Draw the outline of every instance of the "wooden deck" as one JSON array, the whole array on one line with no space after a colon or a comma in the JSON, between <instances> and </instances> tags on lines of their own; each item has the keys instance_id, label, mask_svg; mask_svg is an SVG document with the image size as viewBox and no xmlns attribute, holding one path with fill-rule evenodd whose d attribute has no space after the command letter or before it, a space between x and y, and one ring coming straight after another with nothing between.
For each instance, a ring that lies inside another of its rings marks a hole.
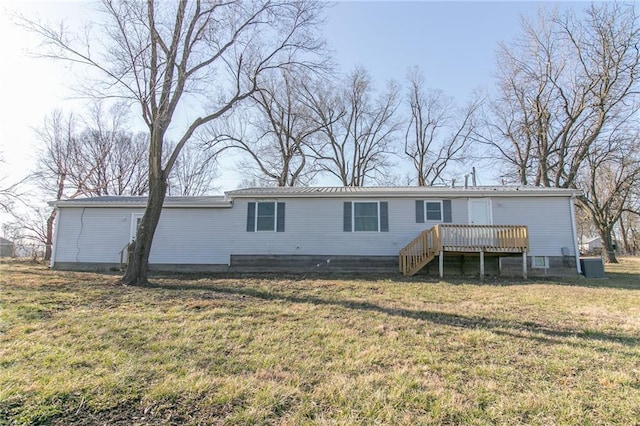
<instances>
[{"instance_id":1,"label":"wooden deck","mask_svg":"<svg viewBox=\"0 0 640 426\"><path fill-rule=\"evenodd\" d=\"M423 232L400 251L399 256L399 266L401 274L410 276L416 273L439 255L440 259L440 274L442 277L442 260L445 252L468 253L479 253L481 261L481 275L483 275L484 253L523 253L523 275L526 276L526 254L529 250L528 228L523 225L461 225L439 224Z\"/></svg>"}]
</instances>

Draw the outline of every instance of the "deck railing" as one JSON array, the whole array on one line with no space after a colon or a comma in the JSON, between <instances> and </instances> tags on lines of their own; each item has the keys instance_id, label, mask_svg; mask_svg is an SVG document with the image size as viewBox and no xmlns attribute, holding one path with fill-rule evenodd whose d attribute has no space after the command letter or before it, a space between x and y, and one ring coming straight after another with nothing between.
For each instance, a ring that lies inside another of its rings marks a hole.
<instances>
[{"instance_id":1,"label":"deck railing","mask_svg":"<svg viewBox=\"0 0 640 426\"><path fill-rule=\"evenodd\" d=\"M458 225L440 224L424 231L402 249L399 253L399 266L400 272L406 275L413 275L428 263L441 252L483 252L506 253L522 253L530 251L527 226L517 225Z\"/></svg>"},{"instance_id":2,"label":"deck railing","mask_svg":"<svg viewBox=\"0 0 640 426\"><path fill-rule=\"evenodd\" d=\"M528 235L528 231L526 226L516 225L455 225L443 224L437 226L441 240L441 246L443 251L476 252L482 251L487 252L527 252L529 248Z\"/></svg>"}]
</instances>

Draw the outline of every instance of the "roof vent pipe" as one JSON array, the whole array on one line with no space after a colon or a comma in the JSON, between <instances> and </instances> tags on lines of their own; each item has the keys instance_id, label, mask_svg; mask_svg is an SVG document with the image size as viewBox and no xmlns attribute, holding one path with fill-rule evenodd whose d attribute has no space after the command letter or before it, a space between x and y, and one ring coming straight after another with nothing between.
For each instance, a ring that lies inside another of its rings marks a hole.
<instances>
[{"instance_id":1,"label":"roof vent pipe","mask_svg":"<svg viewBox=\"0 0 640 426\"><path fill-rule=\"evenodd\" d=\"M464 176L465 179L464 184L464 189L468 189L468 180L469 176L470 175L466 174Z\"/></svg>"},{"instance_id":2,"label":"roof vent pipe","mask_svg":"<svg viewBox=\"0 0 640 426\"><path fill-rule=\"evenodd\" d=\"M455 188L455 184L456 180L455 178L452 178L451 183L451 188Z\"/></svg>"}]
</instances>

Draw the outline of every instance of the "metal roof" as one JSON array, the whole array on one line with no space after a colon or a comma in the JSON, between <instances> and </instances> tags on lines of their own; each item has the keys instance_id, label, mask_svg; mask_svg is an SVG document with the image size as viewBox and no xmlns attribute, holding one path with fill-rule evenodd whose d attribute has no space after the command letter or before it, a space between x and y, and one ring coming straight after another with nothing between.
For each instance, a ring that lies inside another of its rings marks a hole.
<instances>
[{"instance_id":1,"label":"metal roof","mask_svg":"<svg viewBox=\"0 0 640 426\"><path fill-rule=\"evenodd\" d=\"M265 187L240 189L226 192L227 198L252 198L275 197L305 198L354 197L376 197L395 198L418 197L469 197L510 196L555 196L570 197L579 193L577 190L558 188L550 188L521 186L517 187L509 186L448 187L442 186L418 187L411 187Z\"/></svg>"}]
</instances>

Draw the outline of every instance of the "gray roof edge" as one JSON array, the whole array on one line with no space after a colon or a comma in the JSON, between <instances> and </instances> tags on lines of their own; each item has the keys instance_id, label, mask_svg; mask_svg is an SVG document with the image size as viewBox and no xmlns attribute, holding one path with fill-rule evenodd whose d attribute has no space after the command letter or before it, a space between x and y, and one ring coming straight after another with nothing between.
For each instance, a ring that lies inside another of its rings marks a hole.
<instances>
[{"instance_id":1,"label":"gray roof edge","mask_svg":"<svg viewBox=\"0 0 640 426\"><path fill-rule=\"evenodd\" d=\"M238 198L370 198L378 197L393 198L406 198L410 197L425 198L437 196L446 198L467 197L521 197L525 196L542 197L572 197L580 194L579 190L571 189L521 186L517 187L487 186L483 187L459 187L312 187L280 187L250 188L228 191L222 196L166 197L163 208L228 208L232 206L233 199ZM134 196L103 196L99 197L79 198L68 200L49 201L50 206L61 208L75 207L145 208L147 201L147 197Z\"/></svg>"},{"instance_id":2,"label":"gray roof edge","mask_svg":"<svg viewBox=\"0 0 640 426\"><path fill-rule=\"evenodd\" d=\"M107 207L112 208L145 208L147 204L147 197L123 196L105 196L101 197L78 198L76 199L52 201L48 203L51 206L61 208ZM232 206L232 202L223 196L202 196L198 197L166 197L163 206L165 208L228 208Z\"/></svg>"}]
</instances>

